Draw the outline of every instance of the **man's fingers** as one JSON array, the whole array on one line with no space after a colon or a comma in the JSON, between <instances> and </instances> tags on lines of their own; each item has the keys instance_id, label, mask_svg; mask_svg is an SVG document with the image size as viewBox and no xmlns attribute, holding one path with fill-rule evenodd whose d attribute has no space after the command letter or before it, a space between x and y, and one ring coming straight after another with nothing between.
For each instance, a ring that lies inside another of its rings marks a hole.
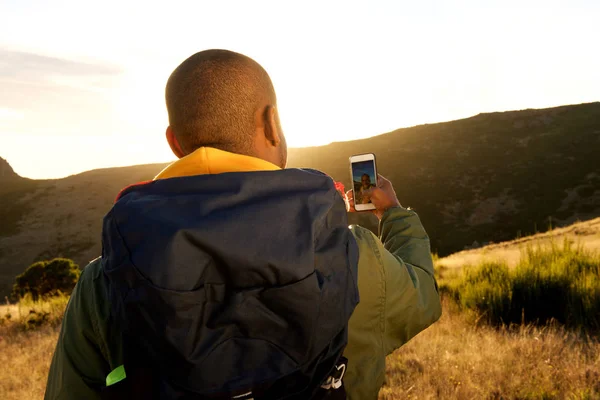
<instances>
[{"instance_id":1,"label":"man's fingers","mask_svg":"<svg viewBox=\"0 0 600 400\"><path fill-rule=\"evenodd\" d=\"M354 195L353 190L350 190L346 192L346 196L348 200L349 210L347 211L352 212L356 212L354 199Z\"/></svg>"},{"instance_id":2,"label":"man's fingers","mask_svg":"<svg viewBox=\"0 0 600 400\"><path fill-rule=\"evenodd\" d=\"M377 187L382 187L388 184L391 184L391 182L386 178L380 174L378 174L377 185Z\"/></svg>"}]
</instances>

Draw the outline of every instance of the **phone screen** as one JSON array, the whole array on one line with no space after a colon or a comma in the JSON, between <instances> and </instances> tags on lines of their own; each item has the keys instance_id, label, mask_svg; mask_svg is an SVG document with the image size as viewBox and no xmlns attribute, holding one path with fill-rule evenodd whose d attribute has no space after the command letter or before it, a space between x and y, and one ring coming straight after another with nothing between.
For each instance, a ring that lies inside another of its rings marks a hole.
<instances>
[{"instance_id":1,"label":"phone screen","mask_svg":"<svg viewBox=\"0 0 600 400\"><path fill-rule=\"evenodd\" d=\"M375 160L369 160L367 161L358 161L351 164L353 183L355 205L364 204L371 204L370 199L366 196L362 195L365 191L376 186Z\"/></svg>"}]
</instances>

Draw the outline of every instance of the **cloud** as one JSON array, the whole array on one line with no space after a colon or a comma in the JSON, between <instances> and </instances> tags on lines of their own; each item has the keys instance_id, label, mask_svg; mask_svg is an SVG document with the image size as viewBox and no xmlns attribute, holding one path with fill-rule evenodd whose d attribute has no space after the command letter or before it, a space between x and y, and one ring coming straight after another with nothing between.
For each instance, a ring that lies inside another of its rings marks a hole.
<instances>
[{"instance_id":1,"label":"cloud","mask_svg":"<svg viewBox=\"0 0 600 400\"><path fill-rule=\"evenodd\" d=\"M97 92L113 88L123 70L117 66L100 63L88 63L70 60L38 54L19 51L14 51L0 48L0 80L3 90L0 94L0 107L19 108L23 105L14 103L27 92L28 103L35 102L37 92L52 91L59 92L69 88L79 90Z\"/></svg>"},{"instance_id":2,"label":"cloud","mask_svg":"<svg viewBox=\"0 0 600 400\"><path fill-rule=\"evenodd\" d=\"M120 85L124 70L117 66L101 63L88 63L26 52L9 50L0 48L0 126L0 135L10 132L25 133L48 133L54 131L69 133L96 131L110 131L114 128L113 107L111 101Z\"/></svg>"},{"instance_id":3,"label":"cloud","mask_svg":"<svg viewBox=\"0 0 600 400\"><path fill-rule=\"evenodd\" d=\"M37 81L45 77L58 75L83 77L88 76L112 76L122 74L122 69L116 66L99 63L88 63L70 60L32 53L4 49L0 49L0 79Z\"/></svg>"}]
</instances>

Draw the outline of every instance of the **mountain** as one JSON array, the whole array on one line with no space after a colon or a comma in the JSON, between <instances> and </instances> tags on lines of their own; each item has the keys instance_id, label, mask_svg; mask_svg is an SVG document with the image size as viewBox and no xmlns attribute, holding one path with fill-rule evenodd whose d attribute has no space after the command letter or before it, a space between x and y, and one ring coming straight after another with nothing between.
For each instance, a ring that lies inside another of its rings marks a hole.
<instances>
[{"instance_id":1,"label":"mountain","mask_svg":"<svg viewBox=\"0 0 600 400\"><path fill-rule=\"evenodd\" d=\"M375 152L379 172L392 180L402 205L412 207L418 212L431 238L432 250L443 256L468 248L508 240L547 229L549 225L567 225L577 220L585 220L600 216L600 102L544 109L481 114L466 119L402 129L367 139L301 149L289 149L289 166L320 169L350 187L348 156L355 154ZM166 165L158 164L95 170L57 180L31 180L18 177L5 160L0 160L0 296L7 295L16 275L36 260L59 256L71 257L82 266L102 253L100 239L102 220L120 189L130 184L151 178ZM378 225L372 215L351 215L351 220L376 230Z\"/></svg>"},{"instance_id":2,"label":"mountain","mask_svg":"<svg viewBox=\"0 0 600 400\"><path fill-rule=\"evenodd\" d=\"M577 220L584 220L600 216L600 102L553 108L480 114L471 118L398 130L368 139L332 144L328 146L298 149L291 154L290 164L305 165L322 170L337 178L343 178L345 185L349 187L348 157L353 154L376 153L378 171L392 181L402 205L414 208L420 216L431 238L432 249L442 256L470 247L508 240L547 229L549 225L567 225Z\"/></svg>"},{"instance_id":3,"label":"mountain","mask_svg":"<svg viewBox=\"0 0 600 400\"><path fill-rule=\"evenodd\" d=\"M120 168L99 169L56 180L32 180L24 179L8 184L0 182L0 299L9 294L15 277L34 261L60 256L72 258L83 267L87 262L101 255L101 230L103 217L110 208L118 192L124 187L132 183L150 179L166 165L164 163Z\"/></svg>"},{"instance_id":4,"label":"mountain","mask_svg":"<svg viewBox=\"0 0 600 400\"><path fill-rule=\"evenodd\" d=\"M0 158L0 182L3 182L20 178L14 171L10 165L6 160L1 157Z\"/></svg>"}]
</instances>

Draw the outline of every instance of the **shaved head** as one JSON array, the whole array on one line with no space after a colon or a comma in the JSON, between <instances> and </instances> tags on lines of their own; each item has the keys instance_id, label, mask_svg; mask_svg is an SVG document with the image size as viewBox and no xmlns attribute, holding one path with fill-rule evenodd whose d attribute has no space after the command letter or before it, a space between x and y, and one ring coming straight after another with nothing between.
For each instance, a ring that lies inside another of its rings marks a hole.
<instances>
[{"instance_id":1,"label":"shaved head","mask_svg":"<svg viewBox=\"0 0 600 400\"><path fill-rule=\"evenodd\" d=\"M273 109L276 104L275 92L269 75L259 64L247 56L227 50L207 50L192 55L177 67L171 75L166 86L166 102L170 126L184 154L188 154L201 147L207 146L240 154L255 156L255 143L256 127L262 123L258 120L266 117L260 114L270 105Z\"/></svg>"}]
</instances>

